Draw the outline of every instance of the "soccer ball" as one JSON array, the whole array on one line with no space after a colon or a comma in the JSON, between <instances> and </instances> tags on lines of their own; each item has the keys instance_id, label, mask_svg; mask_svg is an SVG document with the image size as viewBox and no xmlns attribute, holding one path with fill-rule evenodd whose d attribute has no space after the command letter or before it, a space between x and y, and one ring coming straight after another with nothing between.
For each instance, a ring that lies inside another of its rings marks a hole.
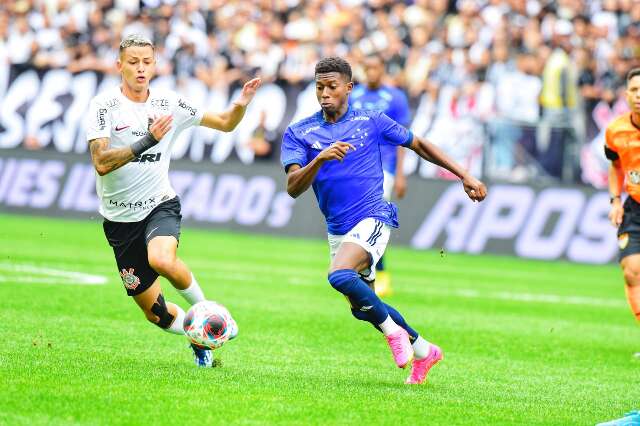
<instances>
[{"instance_id":1,"label":"soccer ball","mask_svg":"<svg viewBox=\"0 0 640 426\"><path fill-rule=\"evenodd\" d=\"M213 301L203 301L197 303L190 308L186 315L183 323L183 327L185 334L191 343L202 349L216 349L220 347L231 338L235 336L237 326L228 310L222 305Z\"/></svg>"}]
</instances>

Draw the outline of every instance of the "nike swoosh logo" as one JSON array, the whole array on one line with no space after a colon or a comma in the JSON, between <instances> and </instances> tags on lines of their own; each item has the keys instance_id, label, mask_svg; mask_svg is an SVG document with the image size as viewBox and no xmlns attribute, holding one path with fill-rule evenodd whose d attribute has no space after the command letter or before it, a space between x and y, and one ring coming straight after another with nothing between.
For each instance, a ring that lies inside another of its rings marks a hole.
<instances>
[{"instance_id":1,"label":"nike swoosh logo","mask_svg":"<svg viewBox=\"0 0 640 426\"><path fill-rule=\"evenodd\" d=\"M155 228L151 230L149 234L147 236L147 240L151 235L151 234L159 228L160 227L155 227Z\"/></svg>"},{"instance_id":2,"label":"nike swoosh logo","mask_svg":"<svg viewBox=\"0 0 640 426\"><path fill-rule=\"evenodd\" d=\"M127 125L122 127L116 126L115 131L121 131L126 129L130 127L130 125Z\"/></svg>"}]
</instances>

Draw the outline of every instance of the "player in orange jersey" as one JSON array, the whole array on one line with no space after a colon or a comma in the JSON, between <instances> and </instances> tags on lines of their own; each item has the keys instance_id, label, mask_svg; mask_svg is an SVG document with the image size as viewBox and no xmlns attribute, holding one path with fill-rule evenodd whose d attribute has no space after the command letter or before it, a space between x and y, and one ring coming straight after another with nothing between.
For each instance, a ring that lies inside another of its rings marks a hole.
<instances>
[{"instance_id":1,"label":"player in orange jersey","mask_svg":"<svg viewBox=\"0 0 640 426\"><path fill-rule=\"evenodd\" d=\"M609 171L609 189L611 197L611 207L609 218L614 226L618 227L619 256L620 264L624 274L626 295L632 311L640 322L640 68L634 68L628 73L626 81L626 91L627 99L631 112L622 115L609 124L606 130L606 138L605 153L611 164ZM621 193L624 188L629 195L623 205L621 199ZM636 353L635 357L640 357L640 353Z\"/></svg>"}]
</instances>

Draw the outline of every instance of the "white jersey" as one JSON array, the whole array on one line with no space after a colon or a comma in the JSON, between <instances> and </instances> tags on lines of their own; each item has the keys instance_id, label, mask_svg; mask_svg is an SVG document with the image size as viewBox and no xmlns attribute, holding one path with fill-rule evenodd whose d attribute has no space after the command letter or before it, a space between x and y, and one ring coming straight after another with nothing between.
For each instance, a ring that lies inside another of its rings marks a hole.
<instances>
[{"instance_id":1,"label":"white jersey","mask_svg":"<svg viewBox=\"0 0 640 426\"><path fill-rule=\"evenodd\" d=\"M132 101L123 95L119 86L96 95L91 101L87 124L87 141L99 138L109 138L112 148L129 146L147 134L149 125L154 119L163 115L172 115L173 119L170 130L158 143L124 166L103 176L97 176L96 187L98 197L101 201L100 214L110 221L123 222L135 222L143 220L159 203L175 198L176 194L169 181L168 173L172 147L180 132L188 127L198 125L202 118L203 112L195 108L173 91L160 89L151 89L147 102L141 103Z\"/></svg>"}]
</instances>

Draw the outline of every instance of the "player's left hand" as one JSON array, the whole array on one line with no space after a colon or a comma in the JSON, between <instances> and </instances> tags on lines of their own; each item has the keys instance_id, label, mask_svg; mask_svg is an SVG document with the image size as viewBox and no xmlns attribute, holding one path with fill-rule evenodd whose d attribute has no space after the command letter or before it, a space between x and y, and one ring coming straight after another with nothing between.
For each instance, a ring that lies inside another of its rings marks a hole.
<instances>
[{"instance_id":1,"label":"player's left hand","mask_svg":"<svg viewBox=\"0 0 640 426\"><path fill-rule=\"evenodd\" d=\"M471 200L479 202L483 200L487 194L487 190L485 185L481 181L477 179L472 176L464 176L462 180L463 186L465 191Z\"/></svg>"},{"instance_id":2,"label":"player's left hand","mask_svg":"<svg viewBox=\"0 0 640 426\"><path fill-rule=\"evenodd\" d=\"M260 86L262 82L261 78L257 77L252 79L246 83L244 85L240 96L234 103L239 105L245 107L250 103L254 96L257 90Z\"/></svg>"},{"instance_id":3,"label":"player's left hand","mask_svg":"<svg viewBox=\"0 0 640 426\"><path fill-rule=\"evenodd\" d=\"M394 183L394 192L397 198L400 199L404 198L405 195L407 190L407 184L405 175L397 174Z\"/></svg>"}]
</instances>

